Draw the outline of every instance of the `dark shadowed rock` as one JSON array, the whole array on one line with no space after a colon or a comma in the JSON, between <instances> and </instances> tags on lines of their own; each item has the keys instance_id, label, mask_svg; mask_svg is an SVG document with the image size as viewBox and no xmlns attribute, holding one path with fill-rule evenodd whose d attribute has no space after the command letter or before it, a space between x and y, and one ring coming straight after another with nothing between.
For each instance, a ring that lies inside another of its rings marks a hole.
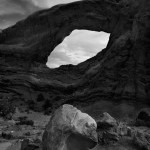
<instances>
[{"instance_id":1,"label":"dark shadowed rock","mask_svg":"<svg viewBox=\"0 0 150 150\"><path fill-rule=\"evenodd\" d=\"M97 141L97 135L96 131L97 125L94 119L87 114L81 112L81 111L74 107L70 105L63 105L63 106L56 110L55 112L52 116L50 120L50 121L46 127L45 131L43 135L43 150L87 150L92 148L96 145Z\"/></svg>"},{"instance_id":2,"label":"dark shadowed rock","mask_svg":"<svg viewBox=\"0 0 150 150\"><path fill-rule=\"evenodd\" d=\"M19 22L12 27L5 29L0 35L0 77L0 92L4 95L11 93L27 101L33 101L33 109L36 108L42 107L41 102L36 102L39 93L43 93L45 100L51 96L50 103L59 106L65 103L75 104L76 103L89 103L94 101L98 101L102 99L120 103L123 100L131 102L133 106L139 102L142 104L149 104L150 96L150 35L150 21L149 17L150 11L150 0L85 0L68 4L58 5L46 10L42 10L31 15L27 18ZM50 70L45 66L47 58L57 45L62 42L64 38L70 34L75 29L85 29L95 31L103 31L111 34L107 47L101 52L94 57L76 66L71 65L58 68L59 69ZM58 94L60 98L56 103L54 99Z\"/></svg>"},{"instance_id":3,"label":"dark shadowed rock","mask_svg":"<svg viewBox=\"0 0 150 150\"><path fill-rule=\"evenodd\" d=\"M146 126L150 127L150 108L145 108L141 110L140 111L136 119L136 125L141 126Z\"/></svg>"},{"instance_id":4,"label":"dark shadowed rock","mask_svg":"<svg viewBox=\"0 0 150 150\"><path fill-rule=\"evenodd\" d=\"M97 128L100 129L111 128L117 126L117 122L116 119L115 119L112 117L106 112L102 114L101 114L98 119L97 122Z\"/></svg>"},{"instance_id":5,"label":"dark shadowed rock","mask_svg":"<svg viewBox=\"0 0 150 150\"><path fill-rule=\"evenodd\" d=\"M6 131L4 132L3 130L2 134L1 134L4 139L8 139L9 140L15 138L13 134L13 132Z\"/></svg>"},{"instance_id":6,"label":"dark shadowed rock","mask_svg":"<svg viewBox=\"0 0 150 150\"><path fill-rule=\"evenodd\" d=\"M98 137L98 141L100 145L106 145L116 143L119 139L119 133L117 131L117 121L106 112L104 113L102 113L99 117L97 121L97 129Z\"/></svg>"},{"instance_id":7,"label":"dark shadowed rock","mask_svg":"<svg viewBox=\"0 0 150 150\"><path fill-rule=\"evenodd\" d=\"M119 137L118 133L110 131L105 131L101 132L98 132L98 141L100 145L106 145L113 144L119 141Z\"/></svg>"},{"instance_id":8,"label":"dark shadowed rock","mask_svg":"<svg viewBox=\"0 0 150 150\"><path fill-rule=\"evenodd\" d=\"M29 125L33 126L34 125L34 121L33 120L29 120L26 116L22 117L19 117L19 121L15 124L18 125Z\"/></svg>"}]
</instances>

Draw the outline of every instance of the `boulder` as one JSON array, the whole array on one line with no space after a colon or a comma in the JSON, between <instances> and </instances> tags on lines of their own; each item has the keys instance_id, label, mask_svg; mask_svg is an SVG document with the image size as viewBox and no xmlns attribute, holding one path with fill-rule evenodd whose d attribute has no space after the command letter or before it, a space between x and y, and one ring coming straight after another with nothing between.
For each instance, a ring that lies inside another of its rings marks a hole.
<instances>
[{"instance_id":1,"label":"boulder","mask_svg":"<svg viewBox=\"0 0 150 150\"><path fill-rule=\"evenodd\" d=\"M141 109L137 116L136 121L136 125L139 126L146 126L150 127L150 108L143 108L145 109Z\"/></svg>"},{"instance_id":2,"label":"boulder","mask_svg":"<svg viewBox=\"0 0 150 150\"><path fill-rule=\"evenodd\" d=\"M98 143L101 145L107 144L106 145L114 143L118 141L119 139L119 135L117 131L117 121L111 116L106 112L105 112L101 114L97 121L97 125L98 139Z\"/></svg>"},{"instance_id":3,"label":"boulder","mask_svg":"<svg viewBox=\"0 0 150 150\"><path fill-rule=\"evenodd\" d=\"M103 129L106 128L104 129L114 127L117 125L117 121L106 112L102 113L104 114L101 114L97 122L98 129Z\"/></svg>"},{"instance_id":4,"label":"boulder","mask_svg":"<svg viewBox=\"0 0 150 150\"><path fill-rule=\"evenodd\" d=\"M87 150L92 148L96 146L97 142L97 132L96 134L97 125L94 119L87 114L82 112L76 108L71 105L69 105L65 104L56 110L53 114L47 126L43 135L42 143L43 145L43 150Z\"/></svg>"}]
</instances>

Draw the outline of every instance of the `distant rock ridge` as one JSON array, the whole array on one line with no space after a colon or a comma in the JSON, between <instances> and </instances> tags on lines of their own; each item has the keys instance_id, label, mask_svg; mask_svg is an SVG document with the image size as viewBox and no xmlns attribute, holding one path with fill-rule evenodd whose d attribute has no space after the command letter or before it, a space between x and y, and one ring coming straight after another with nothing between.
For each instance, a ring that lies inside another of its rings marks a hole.
<instances>
[{"instance_id":1,"label":"distant rock ridge","mask_svg":"<svg viewBox=\"0 0 150 150\"><path fill-rule=\"evenodd\" d=\"M150 0L85 0L83 1L75 2L68 4L58 5L46 10L42 10L33 14L27 18L19 22L15 25L4 30L0 35L0 67L1 71L0 86L0 92L4 95L11 93L23 98L24 99L31 99L35 102L39 94L43 95L45 100L47 99L51 99L51 105L60 105L63 103L88 103L103 100L118 102L125 101L134 103L137 102L149 105L150 95L150 25L150 21L149 17L150 13ZM103 31L111 34L107 47L101 52L94 57L86 61L75 66L64 66L57 69L48 69L45 65L49 55L59 43L75 29L85 29L95 31ZM57 106L50 106L55 108Z\"/></svg>"}]
</instances>

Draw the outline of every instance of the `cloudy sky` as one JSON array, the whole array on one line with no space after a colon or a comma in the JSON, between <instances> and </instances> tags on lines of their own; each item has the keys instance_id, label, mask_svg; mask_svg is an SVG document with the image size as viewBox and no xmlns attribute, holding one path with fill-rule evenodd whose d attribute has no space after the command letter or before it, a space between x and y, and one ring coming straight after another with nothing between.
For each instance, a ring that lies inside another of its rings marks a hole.
<instances>
[{"instance_id":1,"label":"cloudy sky","mask_svg":"<svg viewBox=\"0 0 150 150\"><path fill-rule=\"evenodd\" d=\"M105 47L108 41L109 35L105 33L101 32L100 33L96 32L89 31L83 30L74 30L70 36L65 38L65 39L61 44L57 46L48 59L47 65L52 68L57 67L63 64L77 64L93 56L98 52ZM32 13L38 10L51 7L57 4L64 3L72 2L78 0L0 0L0 29L3 29L8 27L14 24L18 21L25 18Z\"/></svg>"}]
</instances>

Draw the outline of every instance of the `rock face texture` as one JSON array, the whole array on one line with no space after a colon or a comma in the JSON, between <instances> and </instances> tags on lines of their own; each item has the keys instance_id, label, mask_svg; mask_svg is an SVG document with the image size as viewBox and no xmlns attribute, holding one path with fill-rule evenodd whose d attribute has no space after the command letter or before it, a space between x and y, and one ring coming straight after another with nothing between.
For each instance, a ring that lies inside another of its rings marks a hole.
<instances>
[{"instance_id":1,"label":"rock face texture","mask_svg":"<svg viewBox=\"0 0 150 150\"><path fill-rule=\"evenodd\" d=\"M13 26L4 30L0 34L0 67L1 71L0 86L0 91L4 96L10 93L28 101L32 99L32 103L36 103L36 99L40 93L44 95L44 99L51 98L49 101L49 106L56 104L56 105L60 105L63 103L87 103L95 101L105 100L119 102L125 100L133 103L138 102L144 104L149 104L150 96L150 18L150 0L85 0L68 4L55 6L49 9L37 12ZM45 67L48 56L58 44L62 42L64 38L70 34L75 29L84 29L96 31L102 31L111 33L109 43L105 49L94 57L76 66L63 66L55 70L51 70Z\"/></svg>"},{"instance_id":2,"label":"rock face texture","mask_svg":"<svg viewBox=\"0 0 150 150\"><path fill-rule=\"evenodd\" d=\"M77 150L75 149L82 150L87 150L93 148L95 145L96 147L97 139L97 132L96 134L97 125L94 119L87 114L83 113L79 110L71 105L63 105L57 110L55 112L52 116L50 120L50 121L46 127L45 131L43 135L43 150Z\"/></svg>"}]
</instances>

